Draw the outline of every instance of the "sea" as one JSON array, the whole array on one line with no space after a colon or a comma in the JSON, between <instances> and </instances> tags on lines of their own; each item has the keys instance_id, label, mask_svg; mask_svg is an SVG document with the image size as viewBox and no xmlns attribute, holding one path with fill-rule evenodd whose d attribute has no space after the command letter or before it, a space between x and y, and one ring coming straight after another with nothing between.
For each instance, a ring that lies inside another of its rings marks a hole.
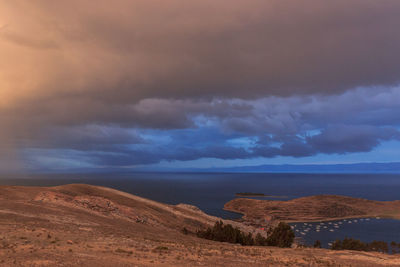
<instances>
[{"instance_id":1,"label":"sea","mask_svg":"<svg viewBox=\"0 0 400 267\"><path fill-rule=\"evenodd\" d=\"M161 202L171 204L185 203L197 206L206 213L228 219L238 219L242 215L223 210L224 203L236 198L235 193L249 192L277 196L269 199L291 199L306 196L324 194L342 195L383 201L396 200L400 199L400 174L309 174L287 173L116 173L114 174L51 174L17 175L0 177L0 185L49 186L53 186L74 183L83 183L109 187ZM364 242L371 242L375 240L400 243L400 220L375 218L369 218L324 222L291 224L295 232L297 239L307 245L312 245L316 240L320 240L323 247L328 248L334 240L349 237L358 239Z\"/></svg>"}]
</instances>

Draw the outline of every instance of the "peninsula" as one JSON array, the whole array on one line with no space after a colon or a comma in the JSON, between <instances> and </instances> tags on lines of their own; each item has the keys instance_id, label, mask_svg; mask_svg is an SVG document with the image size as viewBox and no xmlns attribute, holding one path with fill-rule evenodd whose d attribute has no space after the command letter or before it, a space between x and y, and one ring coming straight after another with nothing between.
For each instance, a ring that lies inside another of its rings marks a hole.
<instances>
[{"instance_id":1,"label":"peninsula","mask_svg":"<svg viewBox=\"0 0 400 267\"><path fill-rule=\"evenodd\" d=\"M237 198L232 200L225 204L224 209L230 211L244 214L243 219L256 225L256 222L269 221L302 222L337 220L336 219L370 217L382 217L387 218L400 219L400 200L392 201L378 201L335 195L319 195L315 196L309 196L285 201L271 200L262 200L243 198Z\"/></svg>"}]
</instances>

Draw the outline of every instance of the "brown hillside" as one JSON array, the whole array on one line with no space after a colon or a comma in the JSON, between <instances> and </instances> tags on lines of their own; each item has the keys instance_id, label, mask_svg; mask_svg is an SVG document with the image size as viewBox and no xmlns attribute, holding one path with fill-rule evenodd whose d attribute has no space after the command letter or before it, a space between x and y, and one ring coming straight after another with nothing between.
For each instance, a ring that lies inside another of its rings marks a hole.
<instances>
[{"instance_id":1,"label":"brown hillside","mask_svg":"<svg viewBox=\"0 0 400 267\"><path fill-rule=\"evenodd\" d=\"M67 185L56 187L0 187L0 266L173 266L351 266L393 266L400 265L400 257L373 253L342 251L332 251L321 249L282 249L271 247L248 247L200 239L191 234L186 235L182 233L183 226L192 231L213 224L218 218L206 215L195 207L187 205L167 205L108 188L85 185ZM250 232L256 229L235 222L226 221Z\"/></svg>"}]
</instances>

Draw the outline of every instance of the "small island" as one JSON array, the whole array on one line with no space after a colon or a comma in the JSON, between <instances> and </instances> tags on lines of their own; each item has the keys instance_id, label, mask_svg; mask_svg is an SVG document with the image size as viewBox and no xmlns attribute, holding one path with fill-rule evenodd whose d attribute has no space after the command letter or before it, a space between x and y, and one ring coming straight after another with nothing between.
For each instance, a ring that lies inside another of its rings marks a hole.
<instances>
[{"instance_id":1,"label":"small island","mask_svg":"<svg viewBox=\"0 0 400 267\"><path fill-rule=\"evenodd\" d=\"M240 192L235 194L236 196L245 197L269 197L269 196L262 193L258 193L246 192Z\"/></svg>"},{"instance_id":2,"label":"small island","mask_svg":"<svg viewBox=\"0 0 400 267\"><path fill-rule=\"evenodd\" d=\"M286 196L280 196L268 195L261 193L244 192L239 192L241 193L236 193L235 196L240 197L247 197L251 198L256 197L273 198L289 198Z\"/></svg>"}]
</instances>

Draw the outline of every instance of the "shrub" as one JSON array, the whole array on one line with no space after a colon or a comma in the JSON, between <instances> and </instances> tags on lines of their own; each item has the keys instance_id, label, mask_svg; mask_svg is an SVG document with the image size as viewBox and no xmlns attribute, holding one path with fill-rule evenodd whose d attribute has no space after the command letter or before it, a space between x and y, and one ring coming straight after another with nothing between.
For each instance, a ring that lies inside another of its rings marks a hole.
<instances>
[{"instance_id":1,"label":"shrub","mask_svg":"<svg viewBox=\"0 0 400 267\"><path fill-rule=\"evenodd\" d=\"M234 227L230 224L224 225L222 221L218 221L212 228L210 227L205 230L198 230L196 234L199 237L207 239L216 241L234 243L238 243L247 246L257 245L258 246L272 246L287 247L291 247L294 240L294 233L288 224L282 222L275 228L269 230L268 238L263 237L259 232L255 237L250 233L246 233L242 232L238 227Z\"/></svg>"},{"instance_id":2,"label":"shrub","mask_svg":"<svg viewBox=\"0 0 400 267\"><path fill-rule=\"evenodd\" d=\"M133 254L133 252L132 251L128 251L120 248L117 248L115 251L115 252L120 253Z\"/></svg>"},{"instance_id":3,"label":"shrub","mask_svg":"<svg viewBox=\"0 0 400 267\"><path fill-rule=\"evenodd\" d=\"M259 234L256 237L256 239L254 239L251 233L246 233L242 232L238 227L234 227L230 224L224 225L222 221L218 221L211 229L210 227L205 230L198 230L196 234L199 237L207 239L216 241L233 243L237 243L248 246L255 245L266 245L266 239Z\"/></svg>"},{"instance_id":4,"label":"shrub","mask_svg":"<svg viewBox=\"0 0 400 267\"><path fill-rule=\"evenodd\" d=\"M397 249L398 245L396 242L392 241L390 244L392 250L392 254L396 254L397 253Z\"/></svg>"},{"instance_id":5,"label":"shrub","mask_svg":"<svg viewBox=\"0 0 400 267\"><path fill-rule=\"evenodd\" d=\"M263 237L259 232L256 236L254 241L254 245L261 246L266 246L267 244L267 239Z\"/></svg>"},{"instance_id":6,"label":"shrub","mask_svg":"<svg viewBox=\"0 0 400 267\"><path fill-rule=\"evenodd\" d=\"M182 230L183 234L187 235L189 232L185 226Z\"/></svg>"},{"instance_id":7,"label":"shrub","mask_svg":"<svg viewBox=\"0 0 400 267\"><path fill-rule=\"evenodd\" d=\"M321 248L321 242L318 240L316 240L313 246L315 248Z\"/></svg>"},{"instance_id":8,"label":"shrub","mask_svg":"<svg viewBox=\"0 0 400 267\"><path fill-rule=\"evenodd\" d=\"M292 244L294 240L295 235L293 231L290 226L286 223L282 222L280 222L278 226L274 228L269 230L267 240L267 244L270 246L287 247L291 247Z\"/></svg>"},{"instance_id":9,"label":"shrub","mask_svg":"<svg viewBox=\"0 0 400 267\"><path fill-rule=\"evenodd\" d=\"M375 251L384 253L388 253L389 251L389 247L387 243L383 241L374 241L370 243L365 243L359 240L350 238L346 238L342 241L340 240L336 240L332 245L331 249L336 250L348 250L369 251Z\"/></svg>"}]
</instances>

